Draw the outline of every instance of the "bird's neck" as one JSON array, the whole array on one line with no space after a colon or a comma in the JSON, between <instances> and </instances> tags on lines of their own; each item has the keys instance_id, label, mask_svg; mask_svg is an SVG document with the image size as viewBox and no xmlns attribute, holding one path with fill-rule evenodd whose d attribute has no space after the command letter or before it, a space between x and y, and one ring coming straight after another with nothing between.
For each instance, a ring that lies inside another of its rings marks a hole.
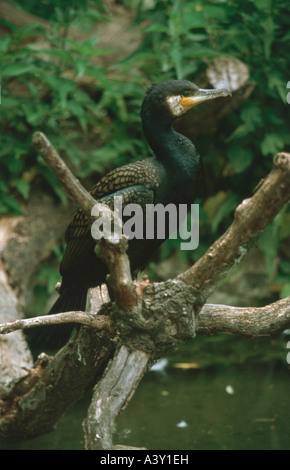
<instances>
[{"instance_id":1,"label":"bird's neck","mask_svg":"<svg viewBox=\"0 0 290 470\"><path fill-rule=\"evenodd\" d=\"M177 170L185 166L187 168L195 164L199 158L194 145L188 138L174 130L171 123L167 124L154 123L154 121L150 121L150 125L143 125L145 135L156 157L165 167L169 167Z\"/></svg>"}]
</instances>

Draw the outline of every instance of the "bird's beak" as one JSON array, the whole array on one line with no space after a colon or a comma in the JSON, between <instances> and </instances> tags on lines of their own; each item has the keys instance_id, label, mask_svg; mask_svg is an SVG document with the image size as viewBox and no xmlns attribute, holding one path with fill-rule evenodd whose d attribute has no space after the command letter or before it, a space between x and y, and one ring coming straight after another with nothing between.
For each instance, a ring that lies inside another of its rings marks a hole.
<instances>
[{"instance_id":1,"label":"bird's beak","mask_svg":"<svg viewBox=\"0 0 290 470\"><path fill-rule=\"evenodd\" d=\"M185 109L187 110L205 101L210 100L221 97L231 96L231 92L227 89L198 89L193 96L187 97L182 97L182 98L179 104Z\"/></svg>"}]
</instances>

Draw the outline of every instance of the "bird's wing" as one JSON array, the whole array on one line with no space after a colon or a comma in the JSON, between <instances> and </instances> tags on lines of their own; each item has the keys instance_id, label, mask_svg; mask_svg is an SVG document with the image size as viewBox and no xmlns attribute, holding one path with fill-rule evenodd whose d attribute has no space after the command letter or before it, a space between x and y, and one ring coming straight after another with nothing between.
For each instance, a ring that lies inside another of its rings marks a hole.
<instances>
[{"instance_id":1,"label":"bird's wing","mask_svg":"<svg viewBox=\"0 0 290 470\"><path fill-rule=\"evenodd\" d=\"M99 199L103 197L114 193L119 190L132 186L141 185L149 189L155 189L160 183L160 175L161 167L155 158L149 158L114 169L101 179L92 189L90 193L95 199Z\"/></svg>"},{"instance_id":2,"label":"bird's wing","mask_svg":"<svg viewBox=\"0 0 290 470\"><path fill-rule=\"evenodd\" d=\"M122 196L122 206L132 203L137 204L144 208L146 204L154 203L154 189L158 187L160 178L158 173L159 169L151 159L147 159L142 161L127 165L116 169L109 173L98 182L93 188L91 192L98 202L108 205L113 211L114 196ZM91 236L89 218L80 207L77 211L66 232L65 240L67 244L60 266L60 272L62 276L73 266L77 266L82 260L86 260L88 256L93 253L94 241Z\"/></svg>"}]
</instances>

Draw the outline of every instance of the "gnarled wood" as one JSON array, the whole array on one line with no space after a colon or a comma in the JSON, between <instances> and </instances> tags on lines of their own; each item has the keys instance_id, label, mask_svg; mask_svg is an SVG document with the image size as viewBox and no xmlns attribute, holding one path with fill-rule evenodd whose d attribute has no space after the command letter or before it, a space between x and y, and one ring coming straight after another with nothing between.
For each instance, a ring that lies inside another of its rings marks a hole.
<instances>
[{"instance_id":1,"label":"gnarled wood","mask_svg":"<svg viewBox=\"0 0 290 470\"><path fill-rule=\"evenodd\" d=\"M115 420L123 408L125 408L136 389L141 379L149 367L151 358L149 353L139 350L129 351L125 346L121 346L115 355L113 360L110 364L103 379L98 383L94 389L92 400L89 408L87 417L83 424L85 433L86 450L93 450L114 449L112 438Z\"/></svg>"}]
</instances>

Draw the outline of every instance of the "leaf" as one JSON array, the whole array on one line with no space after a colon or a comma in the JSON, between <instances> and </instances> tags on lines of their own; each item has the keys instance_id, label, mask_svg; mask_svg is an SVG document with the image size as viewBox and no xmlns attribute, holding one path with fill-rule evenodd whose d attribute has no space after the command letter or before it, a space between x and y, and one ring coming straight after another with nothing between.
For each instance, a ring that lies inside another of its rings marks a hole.
<instances>
[{"instance_id":1,"label":"leaf","mask_svg":"<svg viewBox=\"0 0 290 470\"><path fill-rule=\"evenodd\" d=\"M277 252L279 244L278 231L278 227L276 222L274 218L274 221L270 222L266 227L263 232L259 237L256 243L259 249L263 252L265 258L267 269L267 271L271 277L274 273L275 265L275 257L277 256Z\"/></svg>"},{"instance_id":2,"label":"leaf","mask_svg":"<svg viewBox=\"0 0 290 470\"><path fill-rule=\"evenodd\" d=\"M184 78L182 63L182 55L180 50L177 44L174 44L170 51L170 56L173 62L175 68L176 76L177 79L180 80Z\"/></svg>"},{"instance_id":3,"label":"leaf","mask_svg":"<svg viewBox=\"0 0 290 470\"><path fill-rule=\"evenodd\" d=\"M29 105L24 104L22 107L26 120L31 126L36 127L42 124L42 123L46 118L49 112L49 110L48 105L44 105L43 103L39 102L37 102L33 108L31 108L31 104Z\"/></svg>"},{"instance_id":4,"label":"leaf","mask_svg":"<svg viewBox=\"0 0 290 470\"><path fill-rule=\"evenodd\" d=\"M1 194L0 207L0 213L5 214L20 215L22 214L22 210L21 206L17 200L13 197L7 194L3 194L2 196Z\"/></svg>"},{"instance_id":5,"label":"leaf","mask_svg":"<svg viewBox=\"0 0 290 470\"><path fill-rule=\"evenodd\" d=\"M79 77L80 77L84 76L87 68L87 63L81 59L76 59L75 62L76 75Z\"/></svg>"},{"instance_id":6,"label":"leaf","mask_svg":"<svg viewBox=\"0 0 290 470\"><path fill-rule=\"evenodd\" d=\"M279 236L280 240L290 237L290 213L286 213L282 215L279 231Z\"/></svg>"},{"instance_id":7,"label":"leaf","mask_svg":"<svg viewBox=\"0 0 290 470\"><path fill-rule=\"evenodd\" d=\"M213 220L214 216L218 209L221 204L225 201L227 197L227 193L224 191L219 191L219 192L215 194L215 195L208 198L203 205L204 210L207 215L208 219L211 221Z\"/></svg>"},{"instance_id":8,"label":"leaf","mask_svg":"<svg viewBox=\"0 0 290 470\"><path fill-rule=\"evenodd\" d=\"M23 39L28 38L32 36L40 35L44 33L44 29L39 25L36 23L32 23L34 24L29 24L21 27L20 29L18 26L15 32L16 38L19 41Z\"/></svg>"},{"instance_id":9,"label":"leaf","mask_svg":"<svg viewBox=\"0 0 290 470\"><path fill-rule=\"evenodd\" d=\"M185 7L184 17L182 27L183 27L183 31L188 31L194 29L205 28L207 25L207 21L206 21L202 12L194 10L192 11L187 11L187 8Z\"/></svg>"},{"instance_id":10,"label":"leaf","mask_svg":"<svg viewBox=\"0 0 290 470\"><path fill-rule=\"evenodd\" d=\"M290 31L287 31L287 32L280 40L284 42L286 42L290 41Z\"/></svg>"},{"instance_id":11,"label":"leaf","mask_svg":"<svg viewBox=\"0 0 290 470\"><path fill-rule=\"evenodd\" d=\"M266 10L264 9L269 8L269 0L255 0L255 7L259 10Z\"/></svg>"},{"instance_id":12,"label":"leaf","mask_svg":"<svg viewBox=\"0 0 290 470\"><path fill-rule=\"evenodd\" d=\"M157 32L168 33L168 27L166 25L158 24L151 24L151 25L144 28L143 31L143 32L148 33Z\"/></svg>"},{"instance_id":13,"label":"leaf","mask_svg":"<svg viewBox=\"0 0 290 470\"><path fill-rule=\"evenodd\" d=\"M282 272L287 275L290 276L290 261L286 260L281 260L280 265L279 265Z\"/></svg>"},{"instance_id":14,"label":"leaf","mask_svg":"<svg viewBox=\"0 0 290 470\"><path fill-rule=\"evenodd\" d=\"M264 30L265 31L264 38L264 52L266 60L269 60L271 53L271 47L273 42L275 38L275 31L278 27L270 16L268 16L265 20L261 21L260 24Z\"/></svg>"},{"instance_id":15,"label":"leaf","mask_svg":"<svg viewBox=\"0 0 290 470\"><path fill-rule=\"evenodd\" d=\"M280 97L282 101L286 104L287 101L286 96L287 94L285 90L285 77L284 77L277 73L274 72L268 75L268 83L269 89L274 90L276 90Z\"/></svg>"},{"instance_id":16,"label":"leaf","mask_svg":"<svg viewBox=\"0 0 290 470\"><path fill-rule=\"evenodd\" d=\"M256 102L255 102L247 104L242 110L241 113L241 119L246 123L247 123L249 129L254 130L256 129L256 127L262 124L263 120L262 112L260 107L258 103Z\"/></svg>"},{"instance_id":17,"label":"leaf","mask_svg":"<svg viewBox=\"0 0 290 470\"><path fill-rule=\"evenodd\" d=\"M10 36L3 37L1 37L0 46L0 51L3 52L7 50L10 45L12 41L12 38ZM4 54L3 57L4 59Z\"/></svg>"},{"instance_id":18,"label":"leaf","mask_svg":"<svg viewBox=\"0 0 290 470\"><path fill-rule=\"evenodd\" d=\"M276 133L267 133L264 137L264 138L261 144L261 150L262 154L266 156L267 155L269 154L274 156L277 153L283 150L284 146L284 140L282 136Z\"/></svg>"},{"instance_id":19,"label":"leaf","mask_svg":"<svg viewBox=\"0 0 290 470\"><path fill-rule=\"evenodd\" d=\"M87 126L87 122L83 107L76 101L72 100L67 102L67 108L73 116L75 116L78 120L83 130L86 130Z\"/></svg>"},{"instance_id":20,"label":"leaf","mask_svg":"<svg viewBox=\"0 0 290 470\"><path fill-rule=\"evenodd\" d=\"M30 184L26 181L23 179L17 179L13 181L12 180L12 184L23 197L25 199L27 199L29 195L30 191Z\"/></svg>"},{"instance_id":21,"label":"leaf","mask_svg":"<svg viewBox=\"0 0 290 470\"><path fill-rule=\"evenodd\" d=\"M62 49L51 49L46 48L38 50L39 53L42 53L58 59L59 59L65 63L73 63L73 58L71 54L66 50Z\"/></svg>"},{"instance_id":22,"label":"leaf","mask_svg":"<svg viewBox=\"0 0 290 470\"><path fill-rule=\"evenodd\" d=\"M286 283L283 287L279 295L280 299L286 298L286 297L290 296L290 282L288 283Z\"/></svg>"},{"instance_id":23,"label":"leaf","mask_svg":"<svg viewBox=\"0 0 290 470\"><path fill-rule=\"evenodd\" d=\"M20 63L16 62L3 67L2 70L2 77L14 77L22 75L28 73L34 73L35 71L35 66L31 64Z\"/></svg>"},{"instance_id":24,"label":"leaf","mask_svg":"<svg viewBox=\"0 0 290 470\"><path fill-rule=\"evenodd\" d=\"M235 139L239 139L248 135L249 133L249 127L247 123L243 123L241 124L235 128L235 129L230 135L227 140L229 142L230 142Z\"/></svg>"},{"instance_id":25,"label":"leaf","mask_svg":"<svg viewBox=\"0 0 290 470\"><path fill-rule=\"evenodd\" d=\"M222 220L223 220L232 213L235 209L238 203L238 198L236 194L232 193L230 193L227 198L221 205L218 209L212 222L212 227L213 231L216 231L218 227Z\"/></svg>"},{"instance_id":26,"label":"leaf","mask_svg":"<svg viewBox=\"0 0 290 470\"><path fill-rule=\"evenodd\" d=\"M229 149L227 153L227 156L229 160L229 164L231 169L231 173L237 173L235 174L241 173L247 169L251 164L253 160L253 155L252 151L248 148L244 148L240 144L236 143L238 144L233 144Z\"/></svg>"},{"instance_id":27,"label":"leaf","mask_svg":"<svg viewBox=\"0 0 290 470\"><path fill-rule=\"evenodd\" d=\"M59 95L59 101L60 107L64 109L68 107L68 108L72 105L73 101L68 100L69 96L76 88L76 83L70 80L62 79L64 80L59 80L58 88L57 91Z\"/></svg>"},{"instance_id":28,"label":"leaf","mask_svg":"<svg viewBox=\"0 0 290 470\"><path fill-rule=\"evenodd\" d=\"M261 110L258 103L254 102L245 105L242 110L240 115L242 122L232 133L228 138L228 142L229 142L235 139L239 139L246 136L250 133L254 131L263 124L263 118Z\"/></svg>"},{"instance_id":29,"label":"leaf","mask_svg":"<svg viewBox=\"0 0 290 470\"><path fill-rule=\"evenodd\" d=\"M213 6L208 6L203 9L204 14L208 17L214 19L214 20L223 21L228 17L224 8L212 5Z\"/></svg>"},{"instance_id":30,"label":"leaf","mask_svg":"<svg viewBox=\"0 0 290 470\"><path fill-rule=\"evenodd\" d=\"M59 272L54 267L47 264L44 264L41 268L39 272L38 271L37 281L41 283L44 282L46 283L48 292L50 293L54 291L56 283L59 281Z\"/></svg>"}]
</instances>

